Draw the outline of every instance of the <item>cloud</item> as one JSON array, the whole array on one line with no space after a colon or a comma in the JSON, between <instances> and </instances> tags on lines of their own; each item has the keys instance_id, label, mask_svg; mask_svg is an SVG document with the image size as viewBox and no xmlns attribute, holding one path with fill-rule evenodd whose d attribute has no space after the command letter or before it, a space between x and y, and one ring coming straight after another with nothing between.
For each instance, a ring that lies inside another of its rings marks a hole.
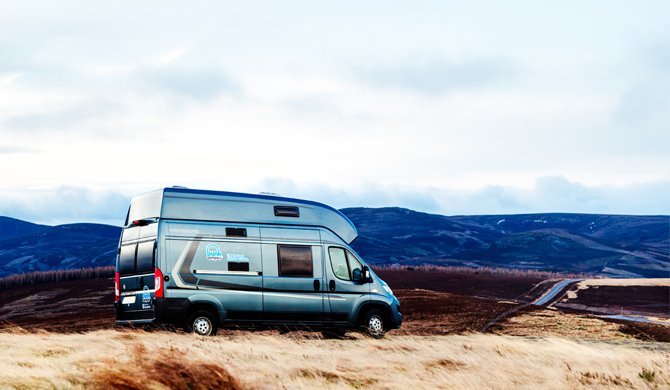
<instances>
[{"instance_id":1,"label":"cloud","mask_svg":"<svg viewBox=\"0 0 670 390\"><path fill-rule=\"evenodd\" d=\"M251 186L262 177L290 177L293 184L277 185L280 193L326 201L338 207L397 205L426 211L453 214L563 210L594 212L665 212L667 189L653 180L669 180L670 58L666 15L670 2L642 8L622 3L604 7L536 6L517 9L492 1L455 7L437 2L427 7L348 4L288 7L267 2L260 13L254 4L160 7L147 3L135 4L131 13L124 5L106 7L105 12L87 2L76 1L71 8L60 5L33 7L15 1L0 13L0 144L40 149L41 153L23 154L13 146L0 153L5 172L0 191L27 186L36 187L96 185L110 189L178 183L257 190ZM26 195L15 195L19 206L23 198L52 202L27 190ZM60 219L91 216L60 215L58 209L43 211ZM552 174L563 175L542 179L529 188L535 178ZM583 183L614 183L625 187L589 185Z\"/></svg>"},{"instance_id":2,"label":"cloud","mask_svg":"<svg viewBox=\"0 0 670 390\"><path fill-rule=\"evenodd\" d=\"M14 145L0 145L0 155L5 154L15 154L34 153L39 151L38 149L28 148L20 146Z\"/></svg>"},{"instance_id":3,"label":"cloud","mask_svg":"<svg viewBox=\"0 0 670 390\"><path fill-rule=\"evenodd\" d=\"M103 99L95 99L87 101L81 101L59 109L53 110L49 112L36 112L18 115L10 116L5 119L1 122L4 127L16 130L46 130L50 131L55 129L68 130L72 130L85 123L99 121L114 115L118 115L125 110L123 105Z\"/></svg>"},{"instance_id":4,"label":"cloud","mask_svg":"<svg viewBox=\"0 0 670 390\"><path fill-rule=\"evenodd\" d=\"M503 187L489 187L469 193L467 192L456 196L452 205L453 211L447 213L474 214L543 213L548 212L622 214L659 214L670 215L670 204L666 203L670 196L670 180L663 180L635 183L622 186L605 185L591 186L572 181L562 176L547 176L536 179L534 187L524 188L511 186ZM446 190L446 198L455 195ZM448 208L449 204L441 203L443 207Z\"/></svg>"},{"instance_id":5,"label":"cloud","mask_svg":"<svg viewBox=\"0 0 670 390\"><path fill-rule=\"evenodd\" d=\"M240 90L239 86L220 69L212 68L206 68L192 69L184 68L171 64L164 66L143 66L134 71L132 79L136 80L142 85L151 89L168 92L174 95L178 96L191 98L199 100L208 100L216 97L224 93L234 94L238 94Z\"/></svg>"},{"instance_id":6,"label":"cloud","mask_svg":"<svg viewBox=\"0 0 670 390\"><path fill-rule=\"evenodd\" d=\"M663 180L630 184L625 186L590 186L569 180L561 176L546 176L537 179L534 186L527 188L511 186L490 185L477 189L466 190L450 188L412 188L366 183L353 185L346 189L337 189L321 184L312 185L306 184L299 185L288 179L268 179L261 182L258 187L285 196L312 199L332 205L339 208L360 206L375 207L398 206L420 211L451 215L496 214L536 213L555 212L619 214L659 214L670 215L670 205L667 201L670 197L670 180Z\"/></svg>"},{"instance_id":7,"label":"cloud","mask_svg":"<svg viewBox=\"0 0 670 390\"><path fill-rule=\"evenodd\" d=\"M618 109L618 118L628 125L651 127L656 129L660 126L662 131L668 133L667 124L670 119L669 106L670 108L670 97L667 92L670 88L670 43L662 41L649 44L643 44L641 48L631 50L631 55L634 59L636 70L636 80L623 92Z\"/></svg>"},{"instance_id":8,"label":"cloud","mask_svg":"<svg viewBox=\"0 0 670 390\"><path fill-rule=\"evenodd\" d=\"M258 184L258 188L284 196L317 200L338 208L361 206L370 207L384 207L399 206L418 210L439 211L440 207L436 198L428 191L421 189L402 188L401 186L381 186L375 183L366 183L358 184L347 187L336 188L323 184L316 183L304 184L298 184L288 178L270 178L262 181Z\"/></svg>"},{"instance_id":9,"label":"cloud","mask_svg":"<svg viewBox=\"0 0 670 390\"><path fill-rule=\"evenodd\" d=\"M83 187L69 187L65 186L50 189L30 190L0 190L0 215L26 220L32 222L54 225L58 224L80 222L94 222L121 225L125 217L130 200L128 197L117 192L108 190L94 190Z\"/></svg>"},{"instance_id":10,"label":"cloud","mask_svg":"<svg viewBox=\"0 0 670 390\"><path fill-rule=\"evenodd\" d=\"M417 59L398 64L389 64L372 67L356 68L355 73L358 78L374 86L384 88L397 88L432 95L459 90L480 88L498 84L518 78L521 72L519 66L506 58L478 58L459 61L437 60L425 60Z\"/></svg>"},{"instance_id":11,"label":"cloud","mask_svg":"<svg viewBox=\"0 0 670 390\"><path fill-rule=\"evenodd\" d=\"M670 204L666 203L670 196L670 180L630 184L626 186L589 186L558 176L539 177L533 187L523 188L508 186L487 186L479 189L465 190L449 188L404 187L374 183L352 183L348 188L334 187L321 183L297 183L287 178L267 178L253 186L256 190L246 190L253 193L264 191L278 194L282 196L314 200L339 208L354 207L402 207L424 212L448 215L509 214L558 212L579 213L670 215ZM63 187L50 189L30 190L0 191L0 214L39 223L54 224L81 222L95 222L122 225L130 200L130 196L109 190L96 190L84 187Z\"/></svg>"}]
</instances>

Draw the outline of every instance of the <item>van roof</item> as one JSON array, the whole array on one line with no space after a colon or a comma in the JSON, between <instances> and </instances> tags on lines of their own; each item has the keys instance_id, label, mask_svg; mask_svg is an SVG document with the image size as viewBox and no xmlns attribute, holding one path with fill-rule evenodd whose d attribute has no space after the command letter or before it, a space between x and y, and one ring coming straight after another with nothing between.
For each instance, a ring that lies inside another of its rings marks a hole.
<instances>
[{"instance_id":1,"label":"van roof","mask_svg":"<svg viewBox=\"0 0 670 390\"><path fill-rule=\"evenodd\" d=\"M357 238L358 234L355 226L347 217L338 210L330 206L314 201L270 195L194 189L179 187L169 187L134 197L131 202L130 220L158 217L168 219L196 220L224 222L282 224L325 227L330 230L346 242L350 243ZM299 208L299 217L283 216L277 216L275 206L294 206ZM142 215L147 213L159 215ZM137 208L137 213L132 209Z\"/></svg>"}]
</instances>

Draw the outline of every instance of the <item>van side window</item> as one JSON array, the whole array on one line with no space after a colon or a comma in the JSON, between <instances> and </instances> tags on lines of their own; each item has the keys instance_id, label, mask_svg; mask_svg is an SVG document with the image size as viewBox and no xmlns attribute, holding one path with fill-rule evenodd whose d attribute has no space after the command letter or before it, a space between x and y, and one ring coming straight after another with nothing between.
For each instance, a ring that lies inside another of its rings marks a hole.
<instances>
[{"instance_id":1,"label":"van side window","mask_svg":"<svg viewBox=\"0 0 670 390\"><path fill-rule=\"evenodd\" d=\"M357 269L361 272L363 267L362 265L358 260L351 252L347 251L347 255L350 272L350 276L353 281L353 275L355 270Z\"/></svg>"},{"instance_id":2,"label":"van side window","mask_svg":"<svg viewBox=\"0 0 670 390\"><path fill-rule=\"evenodd\" d=\"M131 274L135 272L135 264L136 244L128 245L121 246L119 257L119 261L118 272L123 275Z\"/></svg>"},{"instance_id":3,"label":"van side window","mask_svg":"<svg viewBox=\"0 0 670 390\"><path fill-rule=\"evenodd\" d=\"M363 266L357 258L349 251L339 247L329 247L329 253L332 270L336 277L343 280L353 280L353 274L356 269L362 271Z\"/></svg>"},{"instance_id":4,"label":"van side window","mask_svg":"<svg viewBox=\"0 0 670 390\"><path fill-rule=\"evenodd\" d=\"M310 246L282 245L278 245L278 260L279 276L302 277L313 277L313 267L312 250Z\"/></svg>"},{"instance_id":5,"label":"van side window","mask_svg":"<svg viewBox=\"0 0 670 390\"><path fill-rule=\"evenodd\" d=\"M136 273L150 273L154 272L154 255L155 241L151 241L149 242L143 242L138 244L136 266Z\"/></svg>"},{"instance_id":6,"label":"van side window","mask_svg":"<svg viewBox=\"0 0 670 390\"><path fill-rule=\"evenodd\" d=\"M329 250L331 265L333 272L337 278L345 280L351 280L349 273L345 252L344 248L334 247L330 247Z\"/></svg>"}]
</instances>

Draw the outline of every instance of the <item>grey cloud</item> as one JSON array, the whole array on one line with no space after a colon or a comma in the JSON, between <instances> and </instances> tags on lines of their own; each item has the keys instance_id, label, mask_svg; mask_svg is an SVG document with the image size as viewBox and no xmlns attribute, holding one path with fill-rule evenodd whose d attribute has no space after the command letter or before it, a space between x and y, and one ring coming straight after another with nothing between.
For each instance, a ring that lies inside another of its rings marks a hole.
<instances>
[{"instance_id":1,"label":"grey cloud","mask_svg":"<svg viewBox=\"0 0 670 390\"><path fill-rule=\"evenodd\" d=\"M440 60L424 61L419 59L397 65L382 65L374 67L356 68L355 73L358 78L376 87L395 88L410 90L426 94L437 94L451 91L485 87L518 78L521 72L519 66L509 60L502 58L480 58L463 61L452 61Z\"/></svg>"},{"instance_id":2,"label":"grey cloud","mask_svg":"<svg viewBox=\"0 0 670 390\"><path fill-rule=\"evenodd\" d=\"M350 189L337 189L324 185L297 185L289 179L267 179L260 183L259 188L286 196L291 196L317 200L339 208L362 206L373 207L396 206L427 212L451 215L500 214L558 212L627 214L670 214L670 205L667 201L670 197L670 180L661 180L652 182L631 184L626 186L590 186L571 181L561 176L548 176L537 179L533 188L523 188L495 185L473 190L463 190L443 188L402 188L395 186L385 186L372 183L357 186Z\"/></svg>"},{"instance_id":3,"label":"grey cloud","mask_svg":"<svg viewBox=\"0 0 670 390\"><path fill-rule=\"evenodd\" d=\"M670 76L660 76L660 75L639 82L623 94L621 98L618 110L618 116L626 125L636 125L657 126L660 122L666 132L667 130L667 122L662 119L668 117L668 107L670 107L670 95L667 94L670 89Z\"/></svg>"},{"instance_id":4,"label":"grey cloud","mask_svg":"<svg viewBox=\"0 0 670 390\"><path fill-rule=\"evenodd\" d=\"M461 190L438 188L404 188L373 183L361 184L347 188L336 188L321 184L307 184L299 185L287 178L268 178L257 184L259 190L277 193L284 196L316 200L338 208L353 207L402 207L424 212L453 215L536 213L555 212L670 215L670 180L631 184L626 186L589 186L574 182L559 176L539 178L535 186L527 189L507 186L490 186L477 190ZM95 222L122 225L131 198L113 190L97 191L82 187L58 187L44 190L21 190L13 192L0 191L0 214L39 223L54 224L78 222Z\"/></svg>"},{"instance_id":5,"label":"grey cloud","mask_svg":"<svg viewBox=\"0 0 670 390\"><path fill-rule=\"evenodd\" d=\"M121 225L126 215L130 199L126 196L114 191L107 190L103 191L97 191L82 187L63 186L51 189L37 190L0 191L0 215L8 216L33 222L53 225L58 224L80 222L94 222Z\"/></svg>"},{"instance_id":6,"label":"grey cloud","mask_svg":"<svg viewBox=\"0 0 670 390\"><path fill-rule=\"evenodd\" d=\"M443 192L444 197L453 199L452 207L457 207L456 213L473 214L539 213L548 212L600 213L611 214L670 214L670 205L667 201L670 197L670 180L662 180L651 182L635 183L624 186L603 185L599 186L590 186L571 181L561 176L548 176L537 179L533 188L500 187L495 190L487 189L477 191L473 194L466 193L456 197L448 191ZM445 208L450 206L442 202Z\"/></svg>"},{"instance_id":7,"label":"grey cloud","mask_svg":"<svg viewBox=\"0 0 670 390\"><path fill-rule=\"evenodd\" d=\"M50 112L32 113L8 117L1 122L3 126L11 129L24 130L41 130L66 129L70 130L83 122L105 118L112 114L115 114L123 111L124 107L116 103L103 100L93 100L79 103L63 108L63 109Z\"/></svg>"},{"instance_id":8,"label":"grey cloud","mask_svg":"<svg viewBox=\"0 0 670 390\"><path fill-rule=\"evenodd\" d=\"M472 194L472 200L483 206L484 204L488 207L511 210L516 210L523 209L523 205L520 201L510 189L497 185L487 186L487 187Z\"/></svg>"},{"instance_id":9,"label":"grey cloud","mask_svg":"<svg viewBox=\"0 0 670 390\"><path fill-rule=\"evenodd\" d=\"M0 155L3 154L16 154L35 153L39 151L38 149L22 147L23 146L11 145L0 145Z\"/></svg>"},{"instance_id":10,"label":"grey cloud","mask_svg":"<svg viewBox=\"0 0 670 390\"><path fill-rule=\"evenodd\" d=\"M204 69L194 70L186 69L174 66L154 66L152 67L143 67L136 70L133 75L133 78L145 86L154 89L162 90L180 96L203 100L211 99L224 93L235 94L239 93L239 87L222 71L218 69Z\"/></svg>"},{"instance_id":11,"label":"grey cloud","mask_svg":"<svg viewBox=\"0 0 670 390\"><path fill-rule=\"evenodd\" d=\"M652 44L642 45L641 49L633 50L631 56L636 67L639 78L635 83L624 91L621 97L618 109L618 117L624 124L650 127L654 130L658 130L659 125L661 131L668 132L667 125L670 115L668 108L670 104L670 96L668 92L670 88L670 43L662 41Z\"/></svg>"},{"instance_id":12,"label":"grey cloud","mask_svg":"<svg viewBox=\"0 0 670 390\"><path fill-rule=\"evenodd\" d=\"M317 115L324 114L330 117L339 117L341 115L327 99L316 96L304 96L306 97L294 98L288 98L281 101L281 105L293 114L300 115Z\"/></svg>"},{"instance_id":13,"label":"grey cloud","mask_svg":"<svg viewBox=\"0 0 670 390\"><path fill-rule=\"evenodd\" d=\"M638 57L652 69L657 72L670 74L670 42L664 40L646 47Z\"/></svg>"},{"instance_id":14,"label":"grey cloud","mask_svg":"<svg viewBox=\"0 0 670 390\"><path fill-rule=\"evenodd\" d=\"M599 201L603 196L602 189L595 187L589 187L579 183L571 182L563 176L548 176L540 178L536 182L535 191L535 195L544 202L560 207L561 204L569 205L574 204L588 205Z\"/></svg>"},{"instance_id":15,"label":"grey cloud","mask_svg":"<svg viewBox=\"0 0 670 390\"><path fill-rule=\"evenodd\" d=\"M355 207L361 206L366 207L386 207L396 206L419 210L436 212L440 210L440 206L433 195L428 191L402 188L397 186L385 187L372 183L365 184L345 189L340 189L321 184L299 185L295 183L290 179L282 178L270 178L264 180L259 184L258 188L285 196L310 199L326 203L336 208Z\"/></svg>"}]
</instances>

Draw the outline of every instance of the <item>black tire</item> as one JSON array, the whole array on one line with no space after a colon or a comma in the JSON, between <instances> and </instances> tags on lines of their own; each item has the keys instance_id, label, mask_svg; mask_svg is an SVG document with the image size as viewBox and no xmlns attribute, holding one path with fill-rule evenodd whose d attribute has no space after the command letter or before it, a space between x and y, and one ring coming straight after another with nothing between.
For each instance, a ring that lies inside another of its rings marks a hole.
<instances>
[{"instance_id":1,"label":"black tire","mask_svg":"<svg viewBox=\"0 0 670 390\"><path fill-rule=\"evenodd\" d=\"M218 328L218 323L213 314L206 310L198 310L191 315L187 321L185 328L186 332L187 332L202 336L212 336L216 335Z\"/></svg>"},{"instance_id":2,"label":"black tire","mask_svg":"<svg viewBox=\"0 0 670 390\"><path fill-rule=\"evenodd\" d=\"M324 339L339 339L344 338L345 334L346 334L346 330L342 329L329 329L321 332Z\"/></svg>"},{"instance_id":3,"label":"black tire","mask_svg":"<svg viewBox=\"0 0 670 390\"><path fill-rule=\"evenodd\" d=\"M366 334L376 339L380 339L383 338L386 332L385 322L385 318L384 314L381 310L375 309L371 309L365 316L362 325L364 329Z\"/></svg>"}]
</instances>

